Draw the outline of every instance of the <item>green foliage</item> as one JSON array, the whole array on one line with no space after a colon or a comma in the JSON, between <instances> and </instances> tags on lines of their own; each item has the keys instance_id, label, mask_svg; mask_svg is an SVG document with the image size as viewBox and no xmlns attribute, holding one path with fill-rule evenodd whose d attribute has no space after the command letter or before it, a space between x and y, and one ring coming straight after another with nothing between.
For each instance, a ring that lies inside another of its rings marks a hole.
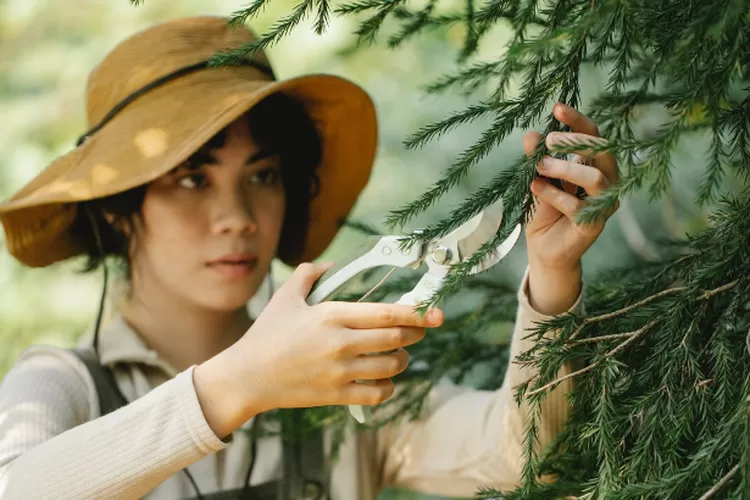
<instances>
[{"instance_id":1,"label":"green foliage","mask_svg":"<svg viewBox=\"0 0 750 500\"><path fill-rule=\"evenodd\" d=\"M618 201L646 191L652 202L670 194L671 187L686 170L674 161L675 151L688 141L708 141L702 153L703 174L693 203L712 212L707 228L686 237L660 243L661 260L612 270L587 287L587 316L563 316L539 327L537 345L519 360L539 368L539 376L518 389L517 396L538 408L564 362L581 367L572 374L578 383L571 397L572 420L556 445L538 457L532 453L538 419L532 417L527 430L527 460L523 486L514 492L482 491L481 498L556 498L569 495L579 498L744 498L748 496L748 398L750 394L748 287L750 233L747 182L750 171L750 100L748 80L750 28L750 2L743 0L706 1L538 0L467 2L443 11L431 0L414 9L404 0L362 0L335 6L328 0L301 0L292 12L240 53L218 57L217 64L230 64L234 57L273 45L306 16L315 13L317 32L327 25L330 14L364 17L355 33L361 45L374 42L380 32L393 27L387 46L396 47L428 30L462 27L463 43L456 55L458 70L425 86L430 94L460 93L477 100L463 109L417 131L405 143L407 148L418 148L480 119L489 120L489 125L452 163L428 191L387 218L389 229L400 227L431 207L468 178L477 164L517 130L541 124L545 133L562 128L547 112L555 100L586 109L608 141L588 144L594 151L618 154L622 181L591 202L581 216L582 224L615 207ZM546 149L541 145L533 156L513 158L501 172L469 196L444 219L411 236L411 242L444 234L502 197L509 213L497 237L502 238L516 223L527 220L533 203L527 188ZM473 60L492 27L509 26L512 33L503 53L491 61ZM581 92L582 72L606 73L606 90L591 96ZM456 268L436 300L444 300L465 284L471 263ZM555 472L560 480L551 485L537 483L540 472ZM251 18L257 3L235 15L239 23ZM542 334L553 328L561 332L551 340L542 340ZM658 126L649 128L644 116L658 116ZM571 152L582 144L570 144L551 153Z\"/></svg>"},{"instance_id":2,"label":"green foliage","mask_svg":"<svg viewBox=\"0 0 750 500\"><path fill-rule=\"evenodd\" d=\"M702 173L689 226L677 226L678 240L657 242L661 261L635 262L587 281L586 316L564 317L539 327L536 336L553 327L561 332L555 340L540 342L521 359L539 368L540 376L518 390L518 396L538 405L563 362L575 364L577 386L571 397L572 421L556 443L537 458L531 452L536 431L534 418L527 425L528 458L523 487L513 492L481 491L480 498L720 498L745 498L750 487L750 433L748 427L748 269L747 178L750 161L750 98L747 91L749 1L540 0L448 1L363 0L335 5L329 0L302 0L292 7L283 1L256 0L232 15L235 23L251 22L267 10L275 17L257 43L235 54L220 54L215 63L227 65L259 48L275 48L310 16L313 30L321 34L338 16L361 21L355 32L360 53L387 31L385 46L407 54L411 44L426 56L402 78L429 73L428 66L448 56L450 45L435 40L461 38L454 47L457 69L424 84L423 90L439 99L436 113L448 115L436 123L421 127L404 142L409 151L431 144L421 154L425 164L438 163L448 148L439 149L450 137L473 138L423 195L385 218L390 230L416 220L422 213L453 203L461 189L467 190L464 202L447 211L449 217L429 225L422 239L445 233L501 197L511 212L498 237L528 216L531 199L527 189L543 147L530 159L505 146L514 131L538 126L544 133L561 128L547 113L556 99L582 107L596 120L608 144L589 144L596 150L618 153L623 181L592 203L582 216L584 221L622 201L645 194L655 203L664 196L675 205L674 186L687 183L696 161ZM78 66L91 67L106 48L133 31L138 24L120 12L108 23L47 5L35 13L27 29L3 16L0 98L9 133L0 143L17 151L34 142L33 154L47 159L67 149L83 127L81 115L59 105L80 100L84 80L68 83ZM424 391L444 371L458 381L482 382L487 389L499 386L507 359L504 343L515 310L511 289L488 277L464 276L468 267L458 268L439 298L452 308L447 325L410 351L414 361L409 376L419 381L390 403L398 412L418 409ZM51 270L39 281L1 255L3 314L0 329L4 345L3 372L23 344L41 340L70 344L94 313L96 283L78 295L62 292L81 288L54 286L72 271L69 266ZM148 21L206 11L202 2L147 2L136 10L160 8L144 16ZM396 156L390 141L400 126L432 115L423 107L402 106L406 98L399 94L398 115L385 137L386 151ZM18 156L3 154L0 190L5 196L33 172L9 168ZM397 71L395 51L386 58L368 51L368 75ZM385 283L369 299L384 299L409 287L414 279L407 275ZM505 169L480 182L480 162L500 151ZM341 408L310 415L312 424L340 422ZM684 238L680 231L703 226L699 210L713 212L707 228ZM604 75L606 90L586 92L584 82ZM472 99L464 109L449 113L447 103L456 96ZM539 485L538 472L557 472L558 482ZM502 51L490 46L499 29L508 35ZM57 33L57 50L45 44L46 33ZM25 313L16 313L16 294L26 299ZM453 293L459 288L471 291L468 302ZM471 371L483 363L487 369L481 378ZM29 78L31 68L46 68L39 77ZM487 129L475 134L471 125L487 123ZM33 97L42 111L23 104ZM6 5L33 5L19 0ZM38 315L28 303L46 312ZM499 345L486 349L488 339ZM50 97L52 88L65 89Z\"/></svg>"},{"instance_id":3,"label":"green foliage","mask_svg":"<svg viewBox=\"0 0 750 500\"><path fill-rule=\"evenodd\" d=\"M521 360L543 367L540 377L518 390L518 397L534 397L560 381L549 368L574 360L585 365L570 375L580 377L572 402L574 416L562 439L568 449L551 453L547 464L563 474L586 479L577 484L572 481L566 494L586 498L689 498L708 489L745 460L746 449L733 443L746 432L747 402L750 386L748 289L748 200L744 198L725 201L712 218L712 227L689 239L687 245L674 245L672 257L656 265L616 270L588 289L586 317L566 316L539 328L537 336L554 326L563 332L553 340L540 340L535 347L523 355ZM746 487L734 482L731 494L742 498ZM559 468L554 462L571 464L587 456L580 464Z\"/></svg>"}]
</instances>

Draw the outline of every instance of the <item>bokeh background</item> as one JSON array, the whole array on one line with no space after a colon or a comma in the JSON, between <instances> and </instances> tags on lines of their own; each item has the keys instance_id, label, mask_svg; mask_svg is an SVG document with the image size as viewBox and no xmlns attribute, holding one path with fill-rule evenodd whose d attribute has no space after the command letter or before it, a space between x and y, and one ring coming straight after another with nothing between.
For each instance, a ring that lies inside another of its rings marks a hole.
<instances>
[{"instance_id":1,"label":"bokeh background","mask_svg":"<svg viewBox=\"0 0 750 500\"><path fill-rule=\"evenodd\" d=\"M78 135L86 129L84 92L88 72L115 44L136 31L174 17L204 14L227 15L244 6L244 2L229 0L147 0L137 8L125 0L0 0L0 200L8 197L57 156L71 150ZM385 214L411 200L430 185L450 163L451 159L472 141L482 129L482 122L461 128L418 151L405 151L401 141L419 128L469 104L471 99L460 95L427 96L420 87L454 68L463 33L460 26L432 31L393 51L381 43L366 47L355 47L355 18L335 19L324 36L315 35L309 24L303 24L268 53L280 79L313 72L335 73L357 82L372 94L378 109L380 124L380 147L372 179L355 208L352 218L382 228ZM80 260L41 269L25 269L11 258L4 246L4 234L0 231L0 379L12 365L19 353L33 342L72 346L94 320L101 286L101 273L80 274ZM691 192L701 170L685 167L665 201L651 204L645 195L624 202L584 261L587 281L604 267L659 256L652 239L663 236L679 236L687 229L705 225L705 214L693 206ZM427 213L406 229L441 218L492 174L522 153L521 131L517 131L478 166L468 180ZM527 264L523 240L493 272L501 280L518 283ZM251 22L252 27L261 32L295 5L289 0L274 0L260 18ZM482 42L479 58L501 58L507 30L501 25ZM330 261L340 257L360 241L361 234L346 228L322 258ZM696 141L680 147L676 160L688 166L701 164L703 143ZM607 73L590 71L582 81L585 98L603 90ZM429 498L402 491L384 492L383 499L424 499ZM661 117L656 113L645 117L643 127L657 127ZM275 281L284 280L290 270L279 264L274 269ZM456 0L441 2L439 8L449 10L462 4ZM262 306L261 296L251 308Z\"/></svg>"}]
</instances>

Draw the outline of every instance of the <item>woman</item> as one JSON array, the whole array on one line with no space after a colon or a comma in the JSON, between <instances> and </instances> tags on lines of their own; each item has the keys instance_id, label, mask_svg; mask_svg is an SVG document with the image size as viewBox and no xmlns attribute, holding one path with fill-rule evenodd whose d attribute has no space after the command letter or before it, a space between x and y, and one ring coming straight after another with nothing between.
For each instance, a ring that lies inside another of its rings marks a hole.
<instances>
[{"instance_id":1,"label":"woman","mask_svg":"<svg viewBox=\"0 0 750 500\"><path fill-rule=\"evenodd\" d=\"M237 68L207 69L204 62L218 51L253 40L245 28L230 29L222 18L200 17L167 22L126 39L92 72L88 87L89 129L75 150L57 160L0 207L10 253L27 266L45 266L83 253L93 269L112 256L125 263L130 293L114 319L96 330L93 345L99 364L115 377L111 383L124 400L106 415L90 368L71 350L35 345L23 354L0 386L0 499L125 498L169 499L198 497L270 482L281 475L281 443L274 436L255 440L245 432L261 413L280 408L380 403L393 393L391 378L405 369L408 357L403 349L443 322L439 309L420 319L410 307L387 304L325 303L310 307L304 301L312 285L330 266L322 264L300 264L253 323L244 306L257 291L275 257L291 265L313 260L327 247L369 177L376 144L376 123L372 102L360 88L337 77L318 75L278 82L263 54ZM452 496L472 496L479 486L512 487L520 478L525 410L513 404L510 388L532 375L528 369L510 365L503 387L495 392L474 391L444 384L433 390L422 418L347 436L338 459L325 468L323 488L304 488L304 498L373 499L385 484ZM531 186L538 199L533 220L527 226L529 269L522 286L512 348L513 356L529 347L523 332L535 322L579 307L582 256L604 225L579 227L571 222L583 201L539 178ZM590 166L547 158L539 167L545 177L562 179L594 196L617 178L616 163L609 156L596 156ZM560 385L545 402L539 439L543 447L565 423L567 382ZM573 133L598 135L594 122L571 108L557 104L553 113L575 132L546 136L548 146ZM524 149L530 154L542 136L532 131L524 137ZM375 380L371 386L353 380Z\"/></svg>"}]
</instances>

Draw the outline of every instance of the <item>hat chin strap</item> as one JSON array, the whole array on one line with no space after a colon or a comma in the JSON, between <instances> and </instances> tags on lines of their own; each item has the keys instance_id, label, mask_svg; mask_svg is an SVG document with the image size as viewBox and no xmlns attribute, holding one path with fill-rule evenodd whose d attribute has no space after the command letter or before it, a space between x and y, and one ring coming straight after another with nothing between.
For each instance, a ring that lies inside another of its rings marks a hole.
<instances>
[{"instance_id":1,"label":"hat chin strap","mask_svg":"<svg viewBox=\"0 0 750 500\"><path fill-rule=\"evenodd\" d=\"M90 129L77 139L76 145L79 146L84 143L86 139L102 128L110 121L124 108L133 101L145 93L170 81L199 70L210 69L209 65L210 60L205 60L195 64L180 68L155 80L127 96L111 109L97 125ZM231 66L248 66L259 70L268 76L273 80L276 80L273 70L268 66L253 60L245 59Z\"/></svg>"},{"instance_id":2,"label":"hat chin strap","mask_svg":"<svg viewBox=\"0 0 750 500\"><path fill-rule=\"evenodd\" d=\"M93 343L93 349L98 359L99 357L99 334L106 297L108 282L108 269L105 260L105 254L97 222L89 206L84 203L84 209L91 223L96 242L98 252L101 258L101 263L103 271L103 282L100 302L95 325Z\"/></svg>"}]
</instances>

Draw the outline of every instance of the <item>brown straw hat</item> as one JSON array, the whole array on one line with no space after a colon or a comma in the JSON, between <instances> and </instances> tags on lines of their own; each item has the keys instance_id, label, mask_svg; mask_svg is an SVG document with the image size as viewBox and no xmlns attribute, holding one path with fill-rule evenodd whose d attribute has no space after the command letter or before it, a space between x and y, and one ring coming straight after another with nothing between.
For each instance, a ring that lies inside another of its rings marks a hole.
<instances>
[{"instance_id":1,"label":"brown straw hat","mask_svg":"<svg viewBox=\"0 0 750 500\"><path fill-rule=\"evenodd\" d=\"M243 27L230 27L224 17L194 17L167 22L133 35L118 45L92 72L88 80L87 103L89 130L77 148L57 159L0 207L0 220L5 228L9 252L23 264L35 267L46 266L79 254L84 250L69 231L79 206L77 202L109 196L152 181L179 165L213 136L270 94L282 92L301 101L315 124L322 141L322 159L317 171L320 181L319 192L312 202L303 252L299 261L312 261L328 246L369 179L377 144L377 124L373 102L360 87L344 79L329 75L310 75L277 82L265 55L260 53L234 67L207 68L206 62L219 51L239 47L253 40L253 33ZM299 262L284 261L292 266Z\"/></svg>"}]
</instances>

